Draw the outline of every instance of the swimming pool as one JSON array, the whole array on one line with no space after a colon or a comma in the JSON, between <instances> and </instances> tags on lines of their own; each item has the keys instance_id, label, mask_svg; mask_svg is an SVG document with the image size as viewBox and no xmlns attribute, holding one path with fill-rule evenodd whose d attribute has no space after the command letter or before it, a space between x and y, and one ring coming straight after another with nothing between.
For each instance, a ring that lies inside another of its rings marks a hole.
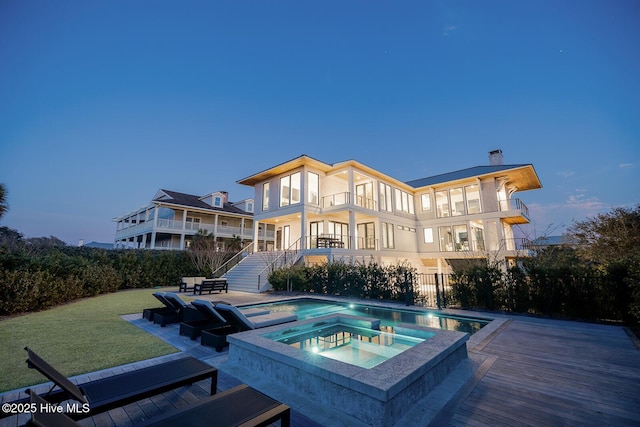
<instances>
[{"instance_id":1,"label":"swimming pool","mask_svg":"<svg viewBox=\"0 0 640 427\"><path fill-rule=\"evenodd\" d=\"M401 334L392 334L369 328L352 325L345 322L338 322L329 324L315 325L305 328L288 328L282 332L263 335L273 340L315 354L365 368L371 368L383 362L424 341L426 338L419 338Z\"/></svg>"},{"instance_id":2,"label":"swimming pool","mask_svg":"<svg viewBox=\"0 0 640 427\"><path fill-rule=\"evenodd\" d=\"M447 315L433 311L405 309L398 307L389 308L373 305L308 298L300 298L267 303L256 304L239 307L239 310L258 307L273 312L286 312L296 314L300 320L313 318L331 314L345 314L380 319L382 329L391 328L398 324L403 323L454 331L464 332L473 334L489 323L490 320L478 318Z\"/></svg>"}]
</instances>

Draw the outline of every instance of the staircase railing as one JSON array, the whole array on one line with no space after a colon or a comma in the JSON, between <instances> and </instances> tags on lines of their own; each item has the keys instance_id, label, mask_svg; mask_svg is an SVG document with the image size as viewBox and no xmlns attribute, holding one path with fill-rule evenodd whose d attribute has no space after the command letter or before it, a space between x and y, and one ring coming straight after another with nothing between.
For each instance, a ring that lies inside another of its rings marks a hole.
<instances>
[{"instance_id":1,"label":"staircase railing","mask_svg":"<svg viewBox=\"0 0 640 427\"><path fill-rule=\"evenodd\" d=\"M258 274L258 291L260 291L262 284L267 282L267 275L278 268L284 268L289 267L296 262L303 247L303 239L302 237L296 241L285 250L281 251L272 262L269 262L267 266Z\"/></svg>"},{"instance_id":2,"label":"staircase railing","mask_svg":"<svg viewBox=\"0 0 640 427\"><path fill-rule=\"evenodd\" d=\"M215 270L212 274L212 278L216 278L220 277L225 274L239 263L244 259L246 255L253 253L253 242L251 242L237 253L231 258Z\"/></svg>"}]
</instances>

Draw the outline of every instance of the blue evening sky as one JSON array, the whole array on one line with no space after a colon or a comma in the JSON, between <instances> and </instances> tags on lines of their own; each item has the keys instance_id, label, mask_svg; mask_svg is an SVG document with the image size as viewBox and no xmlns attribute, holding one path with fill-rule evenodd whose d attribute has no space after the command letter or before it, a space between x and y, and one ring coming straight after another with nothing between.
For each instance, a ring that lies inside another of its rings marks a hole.
<instances>
[{"instance_id":1,"label":"blue evening sky","mask_svg":"<svg viewBox=\"0 0 640 427\"><path fill-rule=\"evenodd\" d=\"M55 236L73 245L80 240L112 242L116 231L112 219L148 203L159 188L200 195L220 190L229 191L232 202L253 196L252 190L235 181L305 153L328 164L353 159L405 181L488 163L488 150L502 148L506 163L533 163L544 188L515 194L529 206L532 219L529 235L558 234L573 222L619 206L632 207L640 202L640 4L638 0L432 1L134 1L0 0L0 182L6 185L10 209L0 222L30 237Z\"/></svg>"}]
</instances>

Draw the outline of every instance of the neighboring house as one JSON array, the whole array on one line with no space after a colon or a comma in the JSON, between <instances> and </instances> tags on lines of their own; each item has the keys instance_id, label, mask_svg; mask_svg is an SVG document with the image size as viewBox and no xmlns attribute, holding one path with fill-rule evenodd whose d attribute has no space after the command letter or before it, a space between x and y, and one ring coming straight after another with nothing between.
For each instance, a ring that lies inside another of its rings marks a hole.
<instances>
[{"instance_id":1,"label":"neighboring house","mask_svg":"<svg viewBox=\"0 0 640 427\"><path fill-rule=\"evenodd\" d=\"M533 240L529 243L530 247L534 249L543 249L552 247L567 246L572 246L576 245L575 239L568 235L557 235L553 236L547 236L539 237Z\"/></svg>"},{"instance_id":2,"label":"neighboring house","mask_svg":"<svg viewBox=\"0 0 640 427\"><path fill-rule=\"evenodd\" d=\"M239 184L254 187L256 205L253 218L255 223L275 231L275 250L296 250L307 264L341 259L347 262L376 262L387 265L408 261L422 273L449 272L456 262L486 257L490 253L497 259L515 259L523 245L514 236L513 225L529 223L529 212L525 204L513 196L516 192L542 188L532 164L503 164L501 149L490 152L490 164L407 182L400 181L354 160L328 164L304 155L240 180ZM261 237L254 228L255 242Z\"/></svg>"},{"instance_id":3,"label":"neighboring house","mask_svg":"<svg viewBox=\"0 0 640 427\"><path fill-rule=\"evenodd\" d=\"M228 202L228 193L224 191L216 192L203 196L199 196L160 189L148 205L113 220L117 223L115 242L115 248L174 249L184 249L188 247L193 236L201 230L215 236L220 250L224 250L228 241L238 238L248 243L254 238L265 247L274 241L274 226L265 225L259 229L254 230L253 211L253 199L248 199L233 203Z\"/></svg>"},{"instance_id":4,"label":"neighboring house","mask_svg":"<svg viewBox=\"0 0 640 427\"><path fill-rule=\"evenodd\" d=\"M93 241L88 243L84 243L84 240L80 240L78 244L78 247L84 247L102 249L113 249L115 244L111 243L107 243L97 242Z\"/></svg>"}]
</instances>

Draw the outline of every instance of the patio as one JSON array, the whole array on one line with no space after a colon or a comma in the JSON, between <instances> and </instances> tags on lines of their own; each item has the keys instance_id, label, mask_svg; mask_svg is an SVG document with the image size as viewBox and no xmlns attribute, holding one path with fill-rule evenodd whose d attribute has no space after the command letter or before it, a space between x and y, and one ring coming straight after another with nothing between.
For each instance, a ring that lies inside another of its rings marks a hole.
<instances>
[{"instance_id":1,"label":"patio","mask_svg":"<svg viewBox=\"0 0 640 427\"><path fill-rule=\"evenodd\" d=\"M471 337L468 343L469 359L458 367L445 382L430 393L396 424L405 426L554 425L640 425L640 352L638 342L621 327L516 316L491 316L499 319ZM161 328L142 319L140 314L125 316L128 321L168 342L180 350L219 368L218 389L224 390L244 382L291 406L293 426L354 426L347 407L344 413L329 412L318 407L283 384L266 384L258 374L240 380L224 369L228 351L221 353L179 334L177 324ZM113 410L82 421L81 425L120 426L135 425L137 421L195 401L207 395L207 384L202 382ZM230 292L222 299L236 305L281 298L273 296ZM76 377L96 378L157 363L156 359ZM28 416L0 419L0 427L20 425L28 420ZM2 402L14 400L23 390L1 394ZM164 360L179 357L178 353L160 358ZM37 391L47 390L46 384L36 387ZM218 294L202 298L220 299Z\"/></svg>"}]
</instances>

